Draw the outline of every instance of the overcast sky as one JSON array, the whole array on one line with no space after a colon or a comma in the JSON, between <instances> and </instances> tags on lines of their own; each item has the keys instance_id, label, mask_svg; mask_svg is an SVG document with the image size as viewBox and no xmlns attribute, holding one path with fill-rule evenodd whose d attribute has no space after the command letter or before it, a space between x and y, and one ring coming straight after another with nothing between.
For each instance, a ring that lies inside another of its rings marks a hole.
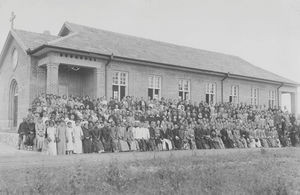
<instances>
[{"instance_id":1,"label":"overcast sky","mask_svg":"<svg viewBox=\"0 0 300 195\"><path fill-rule=\"evenodd\" d=\"M9 18L12 11L16 13L15 28L38 32L48 30L53 34L57 34L65 21L81 24L107 30L183 45L240 56L255 65L286 77L300 83L300 0L108 0L25 0L0 0L0 47L3 47L7 34L10 28Z\"/></svg>"}]
</instances>

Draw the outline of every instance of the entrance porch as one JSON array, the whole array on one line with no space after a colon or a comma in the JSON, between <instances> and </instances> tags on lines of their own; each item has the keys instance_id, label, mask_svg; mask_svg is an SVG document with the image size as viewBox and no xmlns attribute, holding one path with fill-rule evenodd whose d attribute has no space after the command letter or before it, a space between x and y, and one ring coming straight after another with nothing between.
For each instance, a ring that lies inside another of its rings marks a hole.
<instances>
[{"instance_id":1,"label":"entrance porch","mask_svg":"<svg viewBox=\"0 0 300 195\"><path fill-rule=\"evenodd\" d=\"M43 58L39 60L38 64L39 68L45 68L45 76L43 82L45 82L44 92L48 94L63 95L68 95L83 96L88 95L91 97L101 97L105 95L105 61L100 59L84 56L77 54L55 53L50 53Z\"/></svg>"}]
</instances>

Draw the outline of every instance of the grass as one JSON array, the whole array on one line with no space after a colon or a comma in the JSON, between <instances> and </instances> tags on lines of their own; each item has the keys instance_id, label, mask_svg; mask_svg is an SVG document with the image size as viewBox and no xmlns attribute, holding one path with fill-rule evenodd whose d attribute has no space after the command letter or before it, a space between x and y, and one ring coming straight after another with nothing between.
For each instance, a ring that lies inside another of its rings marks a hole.
<instances>
[{"instance_id":1,"label":"grass","mask_svg":"<svg viewBox=\"0 0 300 195\"><path fill-rule=\"evenodd\" d=\"M103 162L98 154L87 156L90 158L75 161L59 166L55 166L45 163L41 166L14 167L0 172L0 193L9 194L18 194L22 193L29 194L300 194L300 171L299 166L300 158L299 154L300 150L293 148L281 149L245 150L231 152L223 151L209 151L191 152L191 155L180 156L175 151L166 157L151 153L147 155L153 155L145 160L130 160L122 161L117 158L107 162Z\"/></svg>"}]
</instances>

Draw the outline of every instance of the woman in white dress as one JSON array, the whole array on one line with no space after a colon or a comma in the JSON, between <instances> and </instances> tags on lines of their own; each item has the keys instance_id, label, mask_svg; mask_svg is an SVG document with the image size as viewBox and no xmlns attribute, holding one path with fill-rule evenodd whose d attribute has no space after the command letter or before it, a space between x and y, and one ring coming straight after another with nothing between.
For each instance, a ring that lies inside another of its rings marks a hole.
<instances>
[{"instance_id":1,"label":"woman in white dress","mask_svg":"<svg viewBox=\"0 0 300 195\"><path fill-rule=\"evenodd\" d=\"M54 127L54 123L53 121L49 121L49 127L47 129L47 139L48 143L47 154L50 155L57 155L56 140L55 142L56 134L56 127Z\"/></svg>"},{"instance_id":2,"label":"woman in white dress","mask_svg":"<svg viewBox=\"0 0 300 195\"><path fill-rule=\"evenodd\" d=\"M66 133L66 146L67 154L69 155L73 154L74 146L74 141L75 143L74 136L74 129L72 125L72 123L70 120L67 124Z\"/></svg>"},{"instance_id":3,"label":"woman in white dress","mask_svg":"<svg viewBox=\"0 0 300 195\"><path fill-rule=\"evenodd\" d=\"M36 138L37 142L36 146L38 151L42 151L44 146L44 139L45 135L46 127L42 120L42 118L39 118L36 124L35 123L36 134Z\"/></svg>"},{"instance_id":4,"label":"woman in white dress","mask_svg":"<svg viewBox=\"0 0 300 195\"><path fill-rule=\"evenodd\" d=\"M80 121L78 119L75 124L74 131L74 153L77 154L81 154L83 149L82 148L82 140L83 134L82 129L80 125Z\"/></svg>"}]
</instances>

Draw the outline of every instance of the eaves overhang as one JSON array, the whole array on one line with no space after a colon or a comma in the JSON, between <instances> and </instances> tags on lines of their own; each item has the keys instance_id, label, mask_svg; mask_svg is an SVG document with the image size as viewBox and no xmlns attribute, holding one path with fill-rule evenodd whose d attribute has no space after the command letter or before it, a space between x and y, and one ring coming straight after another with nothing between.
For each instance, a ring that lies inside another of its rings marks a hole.
<instances>
[{"instance_id":1,"label":"eaves overhang","mask_svg":"<svg viewBox=\"0 0 300 195\"><path fill-rule=\"evenodd\" d=\"M178 65L162 63L138 59L126 58L127 57L118 56L114 55L114 57L113 61L127 62L128 63L139 64L158 67L166 68L171 69L175 69L190 72L204 74L206 74L223 77L228 75L228 73L208 70L203 69L191 68ZM50 51L71 52L79 53L91 56L109 60L111 56L111 54L105 54L93 52L85 51L87 50L74 49L62 47L51 45L44 44L32 50L30 49L27 50L27 54L30 55L35 56L39 56L46 53ZM239 79L244 80L250 81L261 82L277 85L282 85L282 83L285 85L295 87L300 87L300 84L295 82L295 83L286 82L270 80L266 79L253 77L242 75L240 75L229 73L229 78Z\"/></svg>"}]
</instances>

